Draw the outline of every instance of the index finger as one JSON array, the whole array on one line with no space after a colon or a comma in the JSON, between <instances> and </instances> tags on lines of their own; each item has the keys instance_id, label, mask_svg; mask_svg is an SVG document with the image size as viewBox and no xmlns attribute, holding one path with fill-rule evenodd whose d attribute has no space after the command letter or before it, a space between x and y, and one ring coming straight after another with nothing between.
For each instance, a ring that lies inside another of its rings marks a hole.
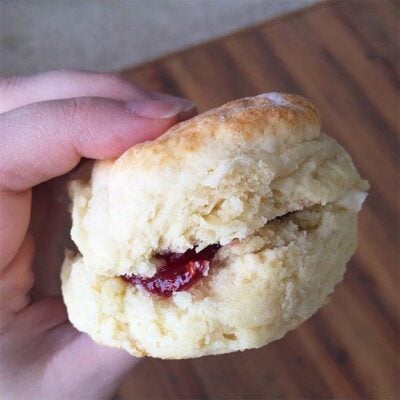
<instances>
[{"instance_id":1,"label":"index finger","mask_svg":"<svg viewBox=\"0 0 400 400\"><path fill-rule=\"evenodd\" d=\"M152 97L152 93L148 92L139 86L128 81L115 74L70 70L59 70L41 73L30 76L20 76L0 79L0 113L4 112L33 103L50 100L84 97L103 97L126 101L141 100Z\"/></svg>"}]
</instances>

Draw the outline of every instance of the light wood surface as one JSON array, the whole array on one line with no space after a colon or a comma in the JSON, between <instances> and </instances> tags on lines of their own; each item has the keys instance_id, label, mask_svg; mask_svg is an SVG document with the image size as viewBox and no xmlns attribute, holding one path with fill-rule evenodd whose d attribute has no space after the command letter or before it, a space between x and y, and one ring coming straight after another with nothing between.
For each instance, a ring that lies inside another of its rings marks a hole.
<instances>
[{"instance_id":1,"label":"light wood surface","mask_svg":"<svg viewBox=\"0 0 400 400\"><path fill-rule=\"evenodd\" d=\"M329 303L307 322L284 338L261 349L227 355L180 361L166 361L146 359L127 377L117 393L120 399L302 399L342 398L363 399L399 399L399 335L398 326L399 304L399 257L398 202L399 198L398 163L399 101L398 83L399 51L399 2L379 1L328 2L297 12L250 29L164 58L123 73L150 88L195 99L201 111L223 104L232 99L270 91L294 92L307 96L317 104L321 112L324 130L336 138L351 154L361 174L370 181L371 191L360 217L359 249L348 266L348 272Z\"/></svg>"}]
</instances>

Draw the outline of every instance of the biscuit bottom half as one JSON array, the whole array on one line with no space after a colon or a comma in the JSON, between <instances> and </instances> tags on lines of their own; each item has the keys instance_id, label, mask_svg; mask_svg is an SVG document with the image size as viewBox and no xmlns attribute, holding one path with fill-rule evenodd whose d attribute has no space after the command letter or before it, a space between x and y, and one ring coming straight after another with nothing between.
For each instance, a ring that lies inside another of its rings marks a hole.
<instances>
[{"instance_id":1,"label":"biscuit bottom half","mask_svg":"<svg viewBox=\"0 0 400 400\"><path fill-rule=\"evenodd\" d=\"M356 249L357 227L356 212L332 203L325 206L315 206L277 218L269 222L256 232L242 240L235 240L219 249L212 262L208 274L186 291L177 292L167 299L148 292L141 287L129 284L119 276L111 277L96 274L94 266L86 264L82 256L69 256L64 262L62 274L62 289L70 320L77 329L87 333L98 343L124 349L136 356L149 356L168 359L178 359L225 353L259 347L279 338L316 312L325 302L337 283L343 278L346 263Z\"/></svg>"}]
</instances>

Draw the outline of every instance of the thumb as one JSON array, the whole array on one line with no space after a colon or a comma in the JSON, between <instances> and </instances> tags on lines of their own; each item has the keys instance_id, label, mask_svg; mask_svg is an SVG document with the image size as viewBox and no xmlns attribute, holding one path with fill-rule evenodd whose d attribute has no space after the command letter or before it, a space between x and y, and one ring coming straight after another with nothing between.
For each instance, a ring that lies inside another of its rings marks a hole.
<instances>
[{"instance_id":1,"label":"thumb","mask_svg":"<svg viewBox=\"0 0 400 400\"><path fill-rule=\"evenodd\" d=\"M149 100L131 103L102 98L78 98L64 100L48 101L25 106L0 115L0 140L2 144L0 148L0 271L12 260L21 244L28 226L30 213L30 196L25 194L28 189L37 184L68 172L78 163L81 157L100 159L117 157L134 144L155 138L180 119L183 113L186 117L189 112L194 112L194 104L178 99Z\"/></svg>"}]
</instances>

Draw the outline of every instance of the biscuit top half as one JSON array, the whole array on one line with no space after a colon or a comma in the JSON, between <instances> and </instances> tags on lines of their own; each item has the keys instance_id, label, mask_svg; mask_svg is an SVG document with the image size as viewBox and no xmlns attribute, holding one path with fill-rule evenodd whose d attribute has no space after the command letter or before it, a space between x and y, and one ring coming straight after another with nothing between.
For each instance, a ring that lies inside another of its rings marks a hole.
<instances>
[{"instance_id":1,"label":"biscuit top half","mask_svg":"<svg viewBox=\"0 0 400 400\"><path fill-rule=\"evenodd\" d=\"M169 252L182 253L191 248L201 249L212 244L226 245L235 240L241 240L256 232L273 219L309 207L334 203L357 212L364 198L368 184L360 178L348 154L332 139L321 133L320 118L312 103L300 96L275 93L269 93L250 98L236 100L175 125L156 140L136 145L116 160L96 162L90 182L74 181L71 186L73 227L72 236L86 262L100 274L107 276L130 274L152 276L156 271L155 255Z\"/></svg>"},{"instance_id":2,"label":"biscuit top half","mask_svg":"<svg viewBox=\"0 0 400 400\"><path fill-rule=\"evenodd\" d=\"M214 154L230 152L258 150L274 152L285 146L289 146L304 141L314 139L320 135L320 118L314 105L306 99L298 95L275 93L266 93L259 96L239 99L229 102L222 106L203 113L188 120L174 126L156 140L136 145L119 158L114 168L119 169L129 168L133 163L143 168L152 168L159 165L171 163L175 164L179 163L186 164L190 155L197 157L202 157L204 152L210 151Z\"/></svg>"}]
</instances>

